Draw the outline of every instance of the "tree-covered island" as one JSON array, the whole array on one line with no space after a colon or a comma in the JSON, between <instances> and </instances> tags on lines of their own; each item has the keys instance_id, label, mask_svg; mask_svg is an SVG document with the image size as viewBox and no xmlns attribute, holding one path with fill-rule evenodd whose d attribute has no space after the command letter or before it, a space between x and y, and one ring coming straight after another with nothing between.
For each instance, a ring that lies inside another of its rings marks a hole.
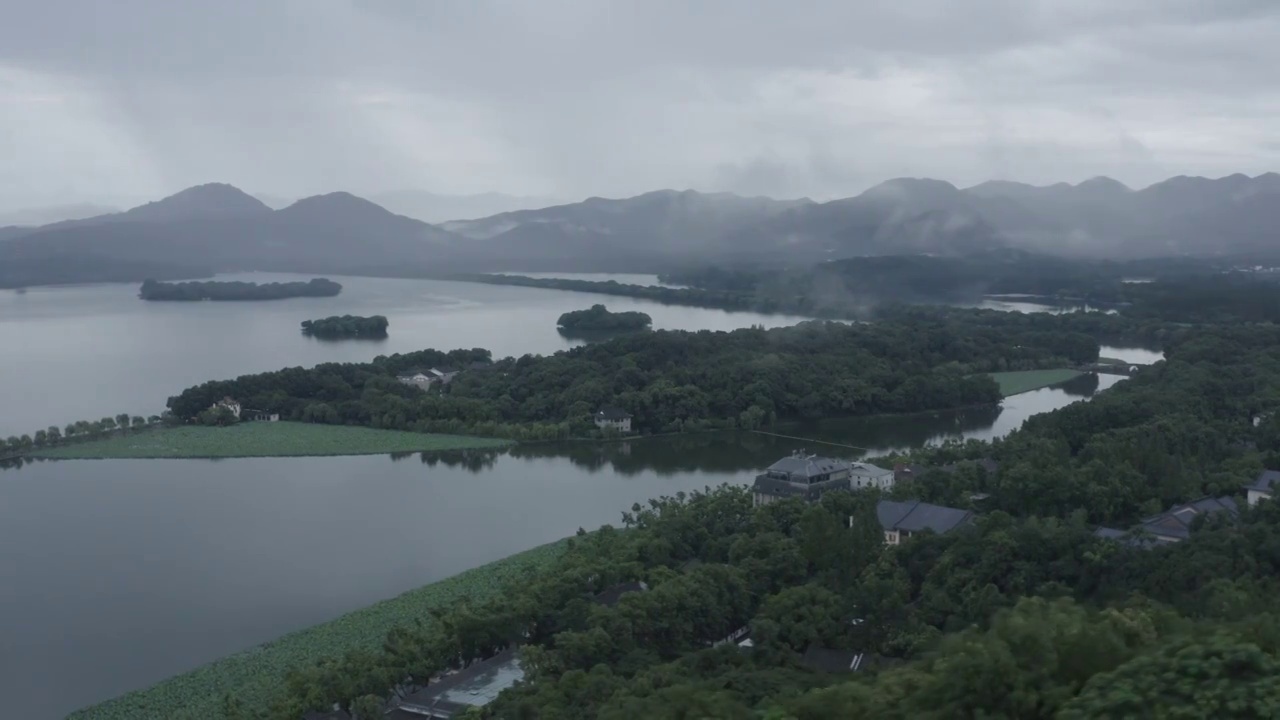
<instances>
[{"instance_id":1,"label":"tree-covered island","mask_svg":"<svg viewBox=\"0 0 1280 720\"><path fill-rule=\"evenodd\" d=\"M316 278L305 282L259 283L233 281L197 281L172 283L147 280L142 283L138 294L141 299L155 301L249 301L282 299L296 297L328 297L338 295L342 289L341 284L325 278Z\"/></svg>"},{"instance_id":2,"label":"tree-covered island","mask_svg":"<svg viewBox=\"0 0 1280 720\"><path fill-rule=\"evenodd\" d=\"M304 335L328 339L356 338L361 339L383 339L387 337L388 319L384 316L378 315L367 317L348 315L343 315L314 320L306 320L301 323L301 330Z\"/></svg>"},{"instance_id":3,"label":"tree-covered island","mask_svg":"<svg viewBox=\"0 0 1280 720\"><path fill-rule=\"evenodd\" d=\"M561 315L557 321L558 327L566 331L587 332L619 332L643 330L651 327L652 319L647 313L635 311L611 312L602 304L594 304L589 309L567 312Z\"/></svg>"}]
</instances>

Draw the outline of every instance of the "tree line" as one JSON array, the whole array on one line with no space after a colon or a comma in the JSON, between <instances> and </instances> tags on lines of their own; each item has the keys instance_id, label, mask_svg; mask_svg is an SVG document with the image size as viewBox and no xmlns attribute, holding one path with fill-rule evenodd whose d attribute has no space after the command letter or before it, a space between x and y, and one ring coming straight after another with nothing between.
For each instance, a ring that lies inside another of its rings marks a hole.
<instances>
[{"instance_id":1,"label":"tree line","mask_svg":"<svg viewBox=\"0 0 1280 720\"><path fill-rule=\"evenodd\" d=\"M343 287L338 283L324 278L316 278L308 281L260 284L251 282L221 281L162 282L150 279L144 281L140 286L139 297L144 300L159 301L245 301L282 299L294 297L318 297L337 296Z\"/></svg>"},{"instance_id":2,"label":"tree line","mask_svg":"<svg viewBox=\"0 0 1280 720\"><path fill-rule=\"evenodd\" d=\"M99 439L115 432L126 432L159 425L163 419L157 415L146 417L123 413L114 417L105 417L96 421L77 421L61 427L54 425L26 434L0 439L0 458L20 456L36 450L82 440Z\"/></svg>"},{"instance_id":3,"label":"tree line","mask_svg":"<svg viewBox=\"0 0 1280 720\"><path fill-rule=\"evenodd\" d=\"M976 303L991 295L1020 295L1037 302L1069 309L1084 305L1119 313L1108 322L1119 332L1135 335L1150 331L1151 326L1168 323L1280 322L1280 283L1269 274L1238 270L1225 261L1171 258L1124 262L1112 261L1065 260L1018 251L1003 250L966 257L888 256L845 259L804 267L749 266L692 268L659 276L661 281L686 287L502 275L450 275L450 279L642 298L662 303L765 313L787 313L819 318L884 319L900 311L902 305Z\"/></svg>"},{"instance_id":4,"label":"tree line","mask_svg":"<svg viewBox=\"0 0 1280 720\"><path fill-rule=\"evenodd\" d=\"M812 506L793 499L755 508L745 488L729 486L649 501L622 514L619 526L579 533L553 568L530 575L492 601L444 606L419 625L390 632L381 650L322 659L289 677L287 692L262 708L227 700L228 717L291 720L338 702L361 718L381 716L393 688L409 689L518 644L526 680L472 716L501 718L699 718L803 720L849 717L894 719L1206 717L1269 718L1280 712L1280 617L1273 604L1280 582L1280 503L1198 518L1188 541L1152 548L1132 547L1094 536L1098 522L1123 525L1150 511L1205 495L1235 494L1264 467L1280 468L1280 327L1218 326L1179 338L1166 349L1168 359L1094 398L1035 418L1000 442L973 441L919 452L907 459L933 467L982 456L1000 460L995 473L961 462L956 472L929 471L891 491L896 498L926 498L964 508L975 491L990 494L993 505L968 530L917 536L887 547L876 514L877 491L831 493ZM867 662L858 672L820 670L804 659L813 647L862 653ZM591 598L617 583L640 580L650 587L603 606ZM750 629L751 647L718 642L744 627Z\"/></svg>"},{"instance_id":5,"label":"tree line","mask_svg":"<svg viewBox=\"0 0 1280 720\"><path fill-rule=\"evenodd\" d=\"M490 360L487 350L425 351L380 357L367 364L323 364L311 369L296 368L201 384L169 399L168 407L178 418L191 418L224 396L292 420L432 432L466 433L533 441L595 434L589 417L602 406L618 406L633 415L633 429L648 433L730 428L755 429L781 420L921 411L997 403L1001 395L986 372L1061 367L1097 360L1099 343L1086 333L1070 331L1070 323L1049 316L1033 319L919 314L890 323L851 324L816 321L779 329L748 328L726 333L662 331L622 337L550 355ZM443 388L424 391L398 383L395 375L415 368L449 366L467 368Z\"/></svg>"}]
</instances>

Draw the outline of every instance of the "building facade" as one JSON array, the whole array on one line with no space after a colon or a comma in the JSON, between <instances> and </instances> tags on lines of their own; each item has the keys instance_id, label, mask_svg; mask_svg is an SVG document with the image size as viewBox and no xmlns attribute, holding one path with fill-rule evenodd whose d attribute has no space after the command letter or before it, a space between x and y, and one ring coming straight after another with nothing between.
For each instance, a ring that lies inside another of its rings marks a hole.
<instances>
[{"instance_id":1,"label":"building facade","mask_svg":"<svg viewBox=\"0 0 1280 720\"><path fill-rule=\"evenodd\" d=\"M630 433L632 426L632 415L619 408L613 407L603 407L593 415L593 422L599 429L613 430L623 433Z\"/></svg>"},{"instance_id":2,"label":"building facade","mask_svg":"<svg viewBox=\"0 0 1280 720\"><path fill-rule=\"evenodd\" d=\"M754 505L758 506L792 497L798 497L807 501L816 501L826 492L851 489L851 465L845 461L814 455L809 455L801 450L776 462L757 477L752 489Z\"/></svg>"}]
</instances>

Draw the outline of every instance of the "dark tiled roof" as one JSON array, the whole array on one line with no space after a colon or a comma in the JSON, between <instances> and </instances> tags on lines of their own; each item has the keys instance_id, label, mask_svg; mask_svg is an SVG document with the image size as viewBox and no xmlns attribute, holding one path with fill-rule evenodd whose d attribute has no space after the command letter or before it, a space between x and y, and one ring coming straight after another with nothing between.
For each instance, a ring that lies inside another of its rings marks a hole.
<instances>
[{"instance_id":1,"label":"dark tiled roof","mask_svg":"<svg viewBox=\"0 0 1280 720\"><path fill-rule=\"evenodd\" d=\"M793 477L802 478L807 478L817 475L822 475L850 468L848 464L839 460L818 456L806 456L802 457L793 455L784 458L776 462L767 468L767 472L785 473Z\"/></svg>"},{"instance_id":2,"label":"dark tiled roof","mask_svg":"<svg viewBox=\"0 0 1280 720\"><path fill-rule=\"evenodd\" d=\"M865 654L853 651L829 649L814 644L809 646L801 660L801 664L816 671L830 673L842 673L855 672L862 668L866 658Z\"/></svg>"},{"instance_id":3,"label":"dark tiled roof","mask_svg":"<svg viewBox=\"0 0 1280 720\"><path fill-rule=\"evenodd\" d=\"M1238 516L1239 509L1235 499L1227 495L1217 498L1207 497L1188 503L1175 506L1163 513L1144 519L1135 531L1123 531L1111 528L1100 527L1093 533L1097 537L1114 540L1136 547L1149 547L1164 542L1175 542L1190 538L1190 526L1198 516L1225 513L1234 518Z\"/></svg>"},{"instance_id":4,"label":"dark tiled roof","mask_svg":"<svg viewBox=\"0 0 1280 720\"><path fill-rule=\"evenodd\" d=\"M604 406L595 415L596 419L609 420L622 420L629 419L633 416L621 408L610 406Z\"/></svg>"},{"instance_id":5,"label":"dark tiled roof","mask_svg":"<svg viewBox=\"0 0 1280 720\"><path fill-rule=\"evenodd\" d=\"M404 698L396 712L412 717L415 712L420 717L449 718L464 711L470 706L483 706L495 699L498 694L524 678L524 672L515 648L509 648L491 658L471 665L457 672L442 678L429 686Z\"/></svg>"},{"instance_id":6,"label":"dark tiled roof","mask_svg":"<svg viewBox=\"0 0 1280 720\"><path fill-rule=\"evenodd\" d=\"M896 530L914 533L930 530L938 534L942 534L970 521L974 517L971 511L934 505L917 501L901 501L882 500L877 503L877 516L884 530Z\"/></svg>"},{"instance_id":7,"label":"dark tiled roof","mask_svg":"<svg viewBox=\"0 0 1280 720\"><path fill-rule=\"evenodd\" d=\"M1280 471L1272 470L1263 470L1251 484L1245 486L1245 490L1252 490L1264 492L1271 492L1276 485L1280 483Z\"/></svg>"},{"instance_id":8,"label":"dark tiled roof","mask_svg":"<svg viewBox=\"0 0 1280 720\"><path fill-rule=\"evenodd\" d=\"M1190 537L1190 526L1197 516L1226 512L1233 517L1238 516L1238 507L1233 497L1225 496L1218 498L1205 497L1187 504L1175 506L1164 513L1144 519L1141 524L1141 528L1154 535L1173 538L1179 540Z\"/></svg>"},{"instance_id":9,"label":"dark tiled roof","mask_svg":"<svg viewBox=\"0 0 1280 720\"><path fill-rule=\"evenodd\" d=\"M605 589L592 598L595 603L607 606L613 606L617 604L623 595L632 592L641 592L645 591L649 588L644 582L633 581L615 585Z\"/></svg>"}]
</instances>

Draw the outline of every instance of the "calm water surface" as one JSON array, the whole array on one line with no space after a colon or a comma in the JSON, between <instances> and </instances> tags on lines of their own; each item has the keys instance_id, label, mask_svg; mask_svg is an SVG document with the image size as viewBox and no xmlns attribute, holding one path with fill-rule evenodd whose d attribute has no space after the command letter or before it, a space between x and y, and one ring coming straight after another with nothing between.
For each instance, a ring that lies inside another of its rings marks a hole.
<instances>
[{"instance_id":1,"label":"calm water surface","mask_svg":"<svg viewBox=\"0 0 1280 720\"><path fill-rule=\"evenodd\" d=\"M324 362L361 362L376 356L425 349L487 348L497 357L528 353L547 354L582 343L558 335L555 322L562 313L603 302L614 311L639 310L652 316L654 329L731 330L756 324L771 327L795 324L806 318L664 305L646 300L531 288L438 281L340 277L344 292L332 298L299 298L262 302L145 302L136 297L137 285L117 284L30 289L22 294L0 289L0 435L29 433L46 426L121 414L146 415L161 413L167 398L190 386L209 380ZM299 324L304 320L343 314L387 316L391 322L387 341L322 341L300 335ZM258 273L220 277L260 282L296 280L307 277Z\"/></svg>"},{"instance_id":2,"label":"calm water surface","mask_svg":"<svg viewBox=\"0 0 1280 720\"><path fill-rule=\"evenodd\" d=\"M963 437L988 438L1005 435L1030 416L1082 399L1121 380L1104 374L1009 398L1003 407L899 417L826 421L775 428L778 433L811 438L804 442L757 434L717 433L619 443L527 446L510 451L399 457L40 462L0 473L0 695L15 718L51 718L452 574L620 517L621 510L650 497L724 483L749 483L758 470L797 447L848 457L885 452ZM121 412L158 413L167 395L207 379L328 361L356 361L423 348L487 347L499 355L551 352L574 345L553 328L559 314L597 302L652 314L657 328L714 329L792 324L803 318L666 306L645 301L523 288L427 281L344 278L342 296L261 303L148 303L136 299L132 284L30 289L26 294L0 293L0 435ZM392 338L380 343L326 343L301 337L296 325L305 319L343 313L388 315ZM1106 347L1102 354L1141 363L1159 359L1158 352ZM288 280L293 276L247 275L243 280Z\"/></svg>"}]
</instances>

